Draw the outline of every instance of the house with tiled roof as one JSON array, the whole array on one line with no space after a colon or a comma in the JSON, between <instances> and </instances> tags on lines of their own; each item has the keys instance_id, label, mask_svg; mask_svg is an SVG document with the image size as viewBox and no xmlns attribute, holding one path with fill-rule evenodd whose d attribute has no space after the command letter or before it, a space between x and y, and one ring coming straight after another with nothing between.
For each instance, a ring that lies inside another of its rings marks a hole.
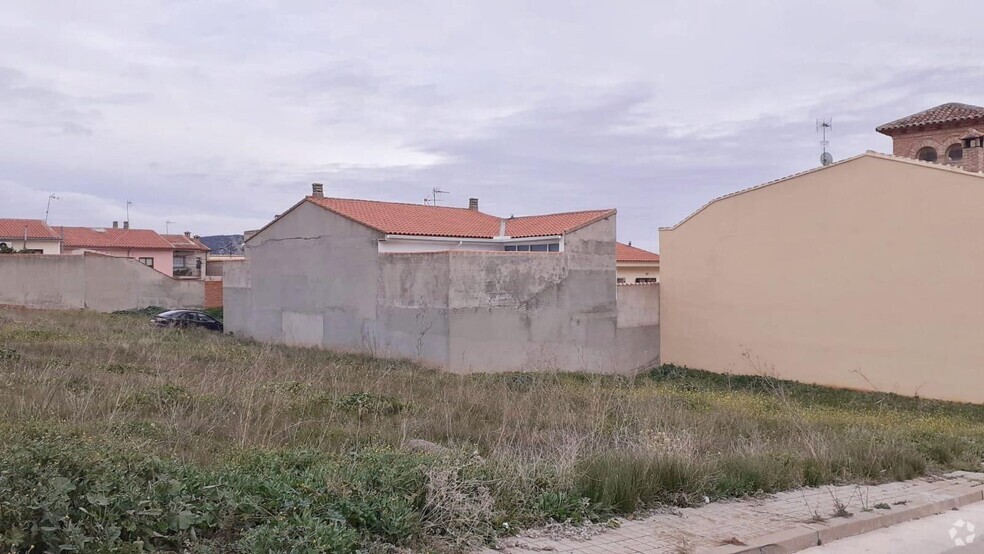
<instances>
[{"instance_id":1,"label":"house with tiled roof","mask_svg":"<svg viewBox=\"0 0 984 554\"><path fill-rule=\"evenodd\" d=\"M189 233L181 235L162 235L151 229L132 229L127 221L121 226L115 220L111 227L91 227L57 226L52 228L62 239L62 254L98 253L110 256L132 258L166 275L179 278L201 278L205 275L204 267L207 247Z\"/></svg>"},{"instance_id":2,"label":"house with tiled roof","mask_svg":"<svg viewBox=\"0 0 984 554\"><path fill-rule=\"evenodd\" d=\"M969 149L968 142L975 138L980 138L981 134L978 129L984 130L984 107L960 103L947 103L893 121L877 127L876 131L892 138L894 155L969 169L973 171L984 171L983 160L971 159L967 157L968 153L978 153Z\"/></svg>"},{"instance_id":3,"label":"house with tiled roof","mask_svg":"<svg viewBox=\"0 0 984 554\"><path fill-rule=\"evenodd\" d=\"M621 320L615 288L615 209L603 209L505 218L480 211L477 198L464 208L325 197L322 185L314 184L311 193L258 231L246 233L246 260L224 269L225 329L259 340L411 359L456 372L547 370L629 372L654 360L658 354L658 313L633 313L631 323Z\"/></svg>"},{"instance_id":4,"label":"house with tiled roof","mask_svg":"<svg viewBox=\"0 0 984 554\"><path fill-rule=\"evenodd\" d=\"M636 247L629 243L616 242L616 260L617 280L618 284L650 284L659 282L659 254Z\"/></svg>"},{"instance_id":5,"label":"house with tiled roof","mask_svg":"<svg viewBox=\"0 0 984 554\"><path fill-rule=\"evenodd\" d=\"M190 231L182 234L165 234L161 236L169 242L173 249L172 258L172 276L184 279L202 279L206 274L207 255L210 250L197 236L193 236Z\"/></svg>"},{"instance_id":6,"label":"house with tiled roof","mask_svg":"<svg viewBox=\"0 0 984 554\"><path fill-rule=\"evenodd\" d=\"M61 254L61 237L45 221L32 219L0 218L0 252L10 252L8 251L44 254Z\"/></svg>"},{"instance_id":7,"label":"house with tiled roof","mask_svg":"<svg viewBox=\"0 0 984 554\"><path fill-rule=\"evenodd\" d=\"M54 228L62 236L63 254L81 254L93 252L116 257L134 258L145 265L167 275L172 276L173 256L174 247L156 231L148 229L132 229L126 221L121 228L115 221L112 227L83 227L59 226Z\"/></svg>"}]
</instances>

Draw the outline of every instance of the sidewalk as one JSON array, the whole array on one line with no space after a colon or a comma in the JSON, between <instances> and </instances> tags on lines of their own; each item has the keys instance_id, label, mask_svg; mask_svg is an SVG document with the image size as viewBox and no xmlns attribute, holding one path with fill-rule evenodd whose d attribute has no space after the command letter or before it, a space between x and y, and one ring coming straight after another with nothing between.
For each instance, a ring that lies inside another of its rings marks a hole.
<instances>
[{"instance_id":1,"label":"sidewalk","mask_svg":"<svg viewBox=\"0 0 984 554\"><path fill-rule=\"evenodd\" d=\"M732 554L742 552L760 552L758 547L772 545L766 552L791 552L894 524L938 513L984 499L984 473L955 472L941 477L932 477L873 486L837 486L803 489L781 493L758 499L714 503L698 508L687 508L635 520L620 520L621 525L610 529L604 528L597 534L586 539L535 530L502 541L500 553L527 554L548 552L582 554L674 553L709 552L716 554Z\"/></svg>"}]
</instances>

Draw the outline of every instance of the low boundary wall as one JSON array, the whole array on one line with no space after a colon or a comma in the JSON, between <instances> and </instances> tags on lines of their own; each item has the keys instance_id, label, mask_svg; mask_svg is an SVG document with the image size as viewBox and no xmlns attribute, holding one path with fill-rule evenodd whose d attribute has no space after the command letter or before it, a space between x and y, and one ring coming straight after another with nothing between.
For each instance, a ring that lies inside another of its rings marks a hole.
<instances>
[{"instance_id":1,"label":"low boundary wall","mask_svg":"<svg viewBox=\"0 0 984 554\"><path fill-rule=\"evenodd\" d=\"M172 308L201 307L204 303L204 281L174 279L140 263L136 259L112 257L91 253L80 255L48 255L14 254L0 255L0 304L49 309L88 309L101 312L157 306Z\"/></svg>"}]
</instances>

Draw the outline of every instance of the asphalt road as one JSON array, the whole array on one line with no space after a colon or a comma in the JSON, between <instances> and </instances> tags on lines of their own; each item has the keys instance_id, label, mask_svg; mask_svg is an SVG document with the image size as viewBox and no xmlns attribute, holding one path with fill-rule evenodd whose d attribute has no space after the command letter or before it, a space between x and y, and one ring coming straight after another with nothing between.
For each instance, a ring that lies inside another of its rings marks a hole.
<instances>
[{"instance_id":1,"label":"asphalt road","mask_svg":"<svg viewBox=\"0 0 984 554\"><path fill-rule=\"evenodd\" d=\"M859 554L863 553L938 554L984 554L984 502L978 502L959 509L881 529L868 533L835 541L828 544L801 551L805 554ZM962 546L956 544L955 539L968 539L968 524L973 525L975 537L968 543ZM958 521L964 521L963 526L956 526ZM955 537L951 538L950 530L953 529Z\"/></svg>"}]
</instances>

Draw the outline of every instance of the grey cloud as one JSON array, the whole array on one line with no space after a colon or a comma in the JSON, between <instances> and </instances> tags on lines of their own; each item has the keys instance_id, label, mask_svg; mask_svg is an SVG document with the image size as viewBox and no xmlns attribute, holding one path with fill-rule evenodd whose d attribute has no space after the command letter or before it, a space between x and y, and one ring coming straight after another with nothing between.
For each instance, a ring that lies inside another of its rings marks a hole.
<instances>
[{"instance_id":1,"label":"grey cloud","mask_svg":"<svg viewBox=\"0 0 984 554\"><path fill-rule=\"evenodd\" d=\"M143 9L58 13L22 8L38 29L61 28L57 36L25 31L14 40L0 38L7 68L0 68L0 120L17 130L0 134L0 179L38 192L24 207L31 214L50 191L68 191L105 204L104 212L116 214L130 198L149 220L193 222L200 233L237 232L261 224L305 194L311 181L325 182L330 194L418 202L436 185L453 192L446 202L464 206L469 196L480 196L484 210L505 215L606 207L619 208L619 236L645 247L657 247L656 228L675 223L711 198L816 166L819 153L813 120L821 115L835 118L831 149L838 159L891 144L872 129L879 124L948 100L984 104L977 86L984 78L984 64L974 49L984 8L968 1L961 19L911 21L918 3L867 5L836 1L825 7L829 18L842 18L837 41L818 36L812 11L789 2L779 10L770 2L694 7L693 3L571 6L563 3L505 3L492 7L435 3L379 7L314 3L272 4L246 1L233 5L154 3ZM63 202L59 207L64 223L85 224L86 213ZM437 156L440 162L427 165L415 153Z\"/></svg>"}]
</instances>

